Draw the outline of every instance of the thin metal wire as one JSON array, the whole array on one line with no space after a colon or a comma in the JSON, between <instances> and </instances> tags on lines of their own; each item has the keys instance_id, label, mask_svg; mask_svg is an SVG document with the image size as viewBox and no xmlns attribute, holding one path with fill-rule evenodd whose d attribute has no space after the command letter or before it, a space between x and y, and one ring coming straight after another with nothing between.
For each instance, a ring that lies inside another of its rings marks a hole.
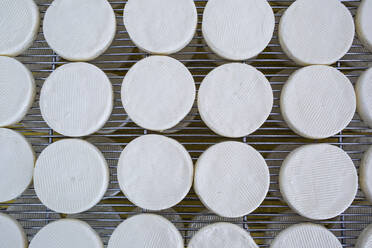
<instances>
[{"instance_id":1,"label":"thin metal wire","mask_svg":"<svg viewBox=\"0 0 372 248\"><path fill-rule=\"evenodd\" d=\"M238 140L253 146L266 158L271 174L271 181L269 193L264 202L256 211L242 218L230 221L249 230L260 247L269 247L269 243L279 231L300 221L298 215L294 214L282 200L278 187L278 173L282 161L290 151L301 145L317 142L324 142L336 145L344 149L351 157L358 169L363 152L372 144L372 132L362 123L357 115L346 129L333 137L320 141L306 140L293 133L280 117L279 104L280 87L290 73L284 70L300 68L285 56L281 49L276 34L270 44L257 58L246 61L260 70L270 79L273 87L275 99L274 107L269 119L260 129L253 134ZM113 117L109 122L110 126L104 128L105 133L98 133L86 138L94 138L94 143L105 155L111 170L110 188L102 201L96 207L76 217L88 222L98 231L105 244L116 226L127 217L143 211L139 210L120 193L116 175L116 165L123 147L136 137L152 132L140 128L130 121L124 126L119 125L127 121L127 117L120 103L120 87L125 74L134 63L149 55L137 49L131 41L122 23L122 13L125 1L110 1L117 17L118 31L112 46L102 56L91 62L105 71L113 83L116 103ZM52 212L41 204L31 186L20 198L9 203L0 203L0 212L11 214L17 218L24 227L30 241L37 231L51 221L66 217ZM372 221L372 208L366 200L360 189L352 206L340 216L331 220L317 221L330 229L340 240L344 247L352 247L361 230ZM208 48L204 41L200 30L203 10L207 0L194 0L197 6L199 18L198 30L192 42L180 52L172 56L185 64L191 72L198 86L207 73L217 66L229 62L214 55ZM170 210L159 213L175 223L187 242L200 227L219 220L215 215L208 212L192 191L182 202ZM62 59L49 48L40 29L36 42L25 54L17 58L28 66L35 76L38 92L49 74L61 65L69 62ZM227 139L219 136L210 131L201 120L199 114L193 114L195 118L189 118L187 126L178 132L166 135L179 141L189 150L194 162L207 147ZM38 93L35 103L23 122L12 127L27 136L38 155L49 144L63 137L49 128L42 119L38 103ZM372 64L372 54L363 48L356 38L349 53L334 65L348 76L354 83L362 71ZM278 22L281 14L280 10L286 9L293 1L269 0ZM43 16L52 0L36 0ZM359 0L343 1L353 14L359 4Z\"/></svg>"}]
</instances>

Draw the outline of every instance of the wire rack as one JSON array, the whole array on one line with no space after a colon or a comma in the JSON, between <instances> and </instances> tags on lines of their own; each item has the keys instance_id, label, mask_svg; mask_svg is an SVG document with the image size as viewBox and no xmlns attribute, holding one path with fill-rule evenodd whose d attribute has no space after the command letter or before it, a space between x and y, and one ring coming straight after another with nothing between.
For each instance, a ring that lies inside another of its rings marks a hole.
<instances>
[{"instance_id":1,"label":"wire rack","mask_svg":"<svg viewBox=\"0 0 372 248\"><path fill-rule=\"evenodd\" d=\"M279 231L291 225L305 220L292 212L282 200L278 187L278 172L282 161L290 151L301 145L322 142L333 144L342 148L351 156L357 168L364 152L372 142L372 134L356 115L350 125L342 132L330 138L320 141L306 140L294 134L281 119L278 100L281 88L290 73L298 67L283 54L275 34L269 45L257 58L246 61L264 73L271 82L274 92L275 103L270 117L258 131L246 137L236 140L252 145L266 158L271 174L271 183L269 192L264 202L257 210L245 217L227 220L239 225L250 232L260 247L269 247L271 241ZM130 216L144 211L135 206L120 192L116 176L116 164L123 147L135 138L151 132L139 127L129 120L121 105L120 98L120 87L125 74L134 63L150 54L141 51L131 42L123 24L122 13L126 1L115 1L110 2L116 14L118 26L115 40L109 49L102 56L91 62L106 72L113 84L115 92L115 107L111 119L101 132L86 138L103 152L109 164L111 171L110 187L103 200L94 208L84 213L68 217L78 218L87 222L98 232L106 245L111 234L117 225ZM37 198L32 185L18 200L7 203L0 203L0 211L15 216L24 227L29 240L44 226L53 221L67 216L54 213L43 206ZM324 225L334 233L345 247L353 247L362 229L372 221L372 209L360 189L353 205L343 214L333 219L315 222ZM202 14L207 0L194 0L198 10L199 22L196 35L190 44L180 52L172 56L186 65L193 75L198 87L205 75L218 65L229 62L219 58L210 51L204 42L201 31ZM159 213L172 221L183 234L186 245L194 233L202 226L218 221L227 221L208 212L192 190L183 201L173 208ZM177 132L166 134L182 143L190 153L194 162L207 147L227 139L219 136L210 131L201 120L195 108L183 123L185 127ZM53 52L46 43L41 28L36 41L30 49L18 59L31 69L36 80L38 91L49 74L61 65L67 63ZM37 95L35 103L23 121L12 128L25 134L38 154L49 144L63 137L49 128L42 119L38 104L39 93ZM356 38L352 47L345 57L333 65L344 73L354 82L363 70L372 65L372 55L362 47ZM293 1L269 1L275 13L277 24L282 13ZM43 17L52 0L36 0ZM360 0L342 1L354 15Z\"/></svg>"}]
</instances>

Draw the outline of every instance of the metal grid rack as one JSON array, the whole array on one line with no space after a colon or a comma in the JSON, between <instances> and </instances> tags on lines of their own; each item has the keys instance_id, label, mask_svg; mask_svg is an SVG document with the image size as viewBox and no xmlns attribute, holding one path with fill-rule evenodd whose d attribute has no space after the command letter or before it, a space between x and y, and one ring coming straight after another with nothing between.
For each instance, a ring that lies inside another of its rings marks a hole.
<instances>
[{"instance_id":1,"label":"metal grid rack","mask_svg":"<svg viewBox=\"0 0 372 248\"><path fill-rule=\"evenodd\" d=\"M278 187L278 171L282 161L289 152L299 145L317 142L324 142L336 145L346 150L358 167L362 154L372 143L372 135L356 114L351 124L342 132L328 139L320 141L306 140L294 134L281 119L278 102L281 87L291 71L298 67L284 55L278 43L277 33L269 45L257 58L247 61L263 72L272 83L275 99L274 107L269 119L259 130L248 136L238 140L254 146L265 158L269 166L271 175L271 184L269 192L264 202L257 210L245 217L229 221L238 224L250 232L260 247L269 247L269 243L279 231L290 225L303 221L300 217L292 212L282 200ZM84 213L72 216L86 221L94 227L106 244L112 232L119 223L129 216L144 211L137 208L124 197L118 186L116 176L116 164L121 151L126 144L138 136L149 133L131 122L124 113L120 101L120 86L125 73L135 62L149 55L137 49L129 38L122 21L122 12L126 1L110 0L116 14L118 26L117 34L112 45L105 54L91 62L105 71L114 85L116 106L112 118L104 129L105 133L95 134L87 138L103 152L111 167L111 179L110 188L102 201L94 208ZM20 198L9 203L0 203L0 211L15 216L23 225L30 240L39 229L52 221L67 216L54 213L41 204L31 186ZM360 190L353 204L345 213L336 218L317 222L323 224L337 235L344 247L352 247L361 231L366 225L372 222L372 209ZM196 35L189 46L173 56L185 64L193 75L198 87L205 75L218 65L228 62L215 56L207 47L202 37L201 30L202 13L207 0L194 0L197 6L199 17L199 23ZM204 225L223 220L208 212L192 191L183 201L172 209L159 213L174 222L183 235L187 244L194 232ZM37 40L27 52L17 58L31 69L36 79L38 91L49 74L59 66L67 62L55 54L48 46L40 29ZM194 113L192 118L187 121L189 125L176 133L167 134L184 144L195 161L208 146L226 140L210 131L201 120L198 114ZM63 137L49 129L41 117L37 95L35 103L23 122L13 127L28 137L38 155L49 144ZM354 82L363 70L372 65L372 54L364 49L356 38L348 54L334 65L343 72ZM278 21L283 10L289 6L293 0L269 0ZM43 17L52 0L36 0ZM359 4L359 0L342 1L354 15ZM125 122L126 126L119 126Z\"/></svg>"}]
</instances>

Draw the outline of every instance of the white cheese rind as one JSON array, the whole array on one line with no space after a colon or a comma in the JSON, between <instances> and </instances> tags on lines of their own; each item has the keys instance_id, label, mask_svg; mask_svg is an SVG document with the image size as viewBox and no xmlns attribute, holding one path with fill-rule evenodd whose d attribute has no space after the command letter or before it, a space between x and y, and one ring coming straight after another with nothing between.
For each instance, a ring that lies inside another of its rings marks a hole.
<instances>
[{"instance_id":1,"label":"white cheese rind","mask_svg":"<svg viewBox=\"0 0 372 248\"><path fill-rule=\"evenodd\" d=\"M190 111L194 103L196 91L193 77L187 68L180 62L170 57L164 56L151 56L137 62L128 72L124 78L121 93L121 97L124 108L131 119L138 125L149 130L160 131L166 130L172 128L182 121Z\"/></svg>"},{"instance_id":2,"label":"white cheese rind","mask_svg":"<svg viewBox=\"0 0 372 248\"><path fill-rule=\"evenodd\" d=\"M358 178L356 169L353 162L346 152L336 146L325 144L313 144L299 147L291 152L283 162L279 175L279 182L280 190L284 199L293 210L304 217L315 220L329 219L337 216L346 210L352 203L356 195L358 186Z\"/></svg>"},{"instance_id":3,"label":"white cheese rind","mask_svg":"<svg viewBox=\"0 0 372 248\"><path fill-rule=\"evenodd\" d=\"M198 106L201 117L208 127L218 134L222 136L234 138L246 136L257 130L266 120L269 116L273 105L273 93L269 82L263 74L252 66L240 63L230 63L218 67L210 72L205 78L201 84L198 94Z\"/></svg>"},{"instance_id":4,"label":"white cheese rind","mask_svg":"<svg viewBox=\"0 0 372 248\"><path fill-rule=\"evenodd\" d=\"M196 164L195 170L194 189L200 199L207 208L222 217L234 218L246 215L258 208L265 198L269 188L270 180L269 169L263 157L252 147L243 143L230 141L220 143L209 148L201 155Z\"/></svg>"},{"instance_id":5,"label":"white cheese rind","mask_svg":"<svg viewBox=\"0 0 372 248\"><path fill-rule=\"evenodd\" d=\"M9 129L0 128L0 170L2 171L0 174L0 202L4 202L9 201L18 197L26 190L30 183L31 183L34 169L35 155L32 147L25 137L18 133Z\"/></svg>"},{"instance_id":6,"label":"white cheese rind","mask_svg":"<svg viewBox=\"0 0 372 248\"><path fill-rule=\"evenodd\" d=\"M6 248L10 247L15 248L26 248L28 243L27 238L21 225L14 219L8 215L1 213L0 214L0 243L1 247Z\"/></svg>"},{"instance_id":7,"label":"white cheese rind","mask_svg":"<svg viewBox=\"0 0 372 248\"><path fill-rule=\"evenodd\" d=\"M236 61L249 59L255 57L264 50L269 43L273 35L275 23L274 12L266 0L256 0L252 1L240 0L232 0L228 1L222 0L209 0L204 10L203 16L202 31L204 38L210 49L223 58Z\"/></svg>"},{"instance_id":8,"label":"white cheese rind","mask_svg":"<svg viewBox=\"0 0 372 248\"><path fill-rule=\"evenodd\" d=\"M372 202L372 147L370 147L364 154L360 167L360 185L363 192L369 201Z\"/></svg>"},{"instance_id":9,"label":"white cheese rind","mask_svg":"<svg viewBox=\"0 0 372 248\"><path fill-rule=\"evenodd\" d=\"M284 119L290 128L296 133L304 137L312 139L321 139L331 137L344 129L351 121L355 113L356 107L356 96L353 86L348 78L342 73L333 67L320 65L315 65L302 68L294 72L289 78L282 90L280 101L281 112Z\"/></svg>"},{"instance_id":10,"label":"white cheese rind","mask_svg":"<svg viewBox=\"0 0 372 248\"><path fill-rule=\"evenodd\" d=\"M355 86L356 95L357 99L357 111L360 116L365 123L366 124L371 128L372 128L372 100L371 96L372 92L372 68L370 68L364 72L363 73L359 78Z\"/></svg>"},{"instance_id":11,"label":"white cheese rind","mask_svg":"<svg viewBox=\"0 0 372 248\"><path fill-rule=\"evenodd\" d=\"M72 61L88 61L96 58L106 51L113 41L116 31L116 19L115 14L111 6L107 0L54 0L47 10L44 17L43 28L45 38L50 47L59 55L65 59Z\"/></svg>"},{"instance_id":12,"label":"white cheese rind","mask_svg":"<svg viewBox=\"0 0 372 248\"><path fill-rule=\"evenodd\" d=\"M355 246L355 248L368 248L372 247L372 225L368 225L370 226L367 226L359 236L359 237Z\"/></svg>"},{"instance_id":13,"label":"white cheese rind","mask_svg":"<svg viewBox=\"0 0 372 248\"><path fill-rule=\"evenodd\" d=\"M33 0L2 0L0 3L0 14L1 18L0 31L0 56L17 56L24 52L31 46L35 39L40 26L40 14L37 6Z\"/></svg>"},{"instance_id":14,"label":"white cheese rind","mask_svg":"<svg viewBox=\"0 0 372 248\"><path fill-rule=\"evenodd\" d=\"M139 207L150 210L161 210L169 208L180 202L187 194L192 186L193 174L193 165L191 157L185 148L175 140L159 135L144 135L134 140L127 145L120 156L117 174L120 187L129 200Z\"/></svg>"},{"instance_id":15,"label":"white cheese rind","mask_svg":"<svg viewBox=\"0 0 372 248\"><path fill-rule=\"evenodd\" d=\"M71 248L102 248L104 247L100 238L96 232L85 222L79 220L73 219L64 219L55 221L45 226L35 235L30 244L29 248L47 248L45 247L62 248L68 247Z\"/></svg>"},{"instance_id":16,"label":"white cheese rind","mask_svg":"<svg viewBox=\"0 0 372 248\"><path fill-rule=\"evenodd\" d=\"M124 221L116 228L111 237L108 244L108 248L120 248L124 247L139 248L147 247L156 248L184 248L184 243L181 235L175 226L165 218L158 215L150 214L140 214L129 218Z\"/></svg>"},{"instance_id":17,"label":"white cheese rind","mask_svg":"<svg viewBox=\"0 0 372 248\"><path fill-rule=\"evenodd\" d=\"M156 54L170 54L175 53L187 46L193 38L197 27L197 11L193 0L180 0L176 1L172 0L159 0L155 1L147 0L128 0L125 6L123 16L124 20L124 24L133 43L141 49L149 53Z\"/></svg>"},{"instance_id":18,"label":"white cheese rind","mask_svg":"<svg viewBox=\"0 0 372 248\"><path fill-rule=\"evenodd\" d=\"M298 64L303 65L321 64L326 65L332 64L344 56L351 47L354 37L355 31L353 18L349 10L338 0L315 0L311 1L305 0L297 0L286 10L279 23L279 40L284 52L294 61Z\"/></svg>"},{"instance_id":19,"label":"white cheese rind","mask_svg":"<svg viewBox=\"0 0 372 248\"><path fill-rule=\"evenodd\" d=\"M358 36L359 39L368 50L372 52L372 14L371 16L372 10L372 1L370 0L363 0L360 4L357 12L355 21L356 23L356 29Z\"/></svg>"},{"instance_id":20,"label":"white cheese rind","mask_svg":"<svg viewBox=\"0 0 372 248\"><path fill-rule=\"evenodd\" d=\"M101 129L110 117L113 107L113 92L111 83L103 71L91 64L79 62L66 64L60 67L50 74L50 75L44 83L40 93L40 108L43 118L52 129L63 135L73 137L77 137L89 135Z\"/></svg>"},{"instance_id":21,"label":"white cheese rind","mask_svg":"<svg viewBox=\"0 0 372 248\"><path fill-rule=\"evenodd\" d=\"M309 223L302 223L300 224L293 225L279 233L273 241L270 247L273 248L296 248L300 247L305 248L342 248L342 245L335 235L324 227L320 225Z\"/></svg>"},{"instance_id":22,"label":"white cheese rind","mask_svg":"<svg viewBox=\"0 0 372 248\"><path fill-rule=\"evenodd\" d=\"M109 179L109 170L105 159L101 152L93 145L88 142L78 139L64 139L54 143L45 148L38 158L36 164L34 174L34 185L36 193L41 202L49 208L58 213L72 214L84 212L97 204L103 197L108 187Z\"/></svg>"},{"instance_id":23,"label":"white cheese rind","mask_svg":"<svg viewBox=\"0 0 372 248\"><path fill-rule=\"evenodd\" d=\"M199 230L192 238L189 243L188 248L223 248L227 247L242 248L258 248L258 246L255 242L251 236L249 232L238 226L233 224L220 222L214 224L208 225Z\"/></svg>"},{"instance_id":24,"label":"white cheese rind","mask_svg":"<svg viewBox=\"0 0 372 248\"><path fill-rule=\"evenodd\" d=\"M0 127L9 126L17 123L22 120L32 105L35 97L36 90L34 78L30 70L17 60L9 57L0 56L0 83L1 87L0 96Z\"/></svg>"}]
</instances>

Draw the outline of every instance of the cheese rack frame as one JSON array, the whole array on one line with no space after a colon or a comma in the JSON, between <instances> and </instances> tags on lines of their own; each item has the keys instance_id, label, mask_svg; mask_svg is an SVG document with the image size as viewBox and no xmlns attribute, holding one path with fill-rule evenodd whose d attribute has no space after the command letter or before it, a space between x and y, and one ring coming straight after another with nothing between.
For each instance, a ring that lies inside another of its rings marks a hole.
<instances>
[{"instance_id":1,"label":"cheese rack frame","mask_svg":"<svg viewBox=\"0 0 372 248\"><path fill-rule=\"evenodd\" d=\"M289 152L300 145L323 142L332 144L342 148L351 156L357 168L364 151L372 144L372 134L356 114L353 120L347 128L338 134L325 140L315 141L302 138L292 132L280 118L279 99L281 86L292 70L299 68L284 55L281 49L275 32L274 36L268 47L256 58L246 61L264 73L271 82L274 90L275 103L270 117L258 131L246 137L237 140L254 146L265 158L270 168L271 178L270 190L264 202L257 210L245 217L231 220L250 232L260 247L268 247L275 234L289 225L301 221L282 200L278 187L278 171L282 161ZM150 55L141 51L131 42L123 24L122 13L126 1L109 0L117 17L117 33L113 44L103 55L91 62L105 71L113 83L115 94L115 118L108 122L113 126L104 128L105 133L97 133L87 138L102 151L109 163L111 171L111 184L106 196L96 207L75 217L88 222L98 232L106 245L113 230L127 217L142 211L138 209L123 196L118 186L116 176L116 164L121 151L126 144L138 136L153 132L142 129L127 119L120 102L120 90L121 82L126 72L135 62ZM49 144L64 137L49 128L42 119L38 104L40 88L49 74L61 65L67 63L50 49L44 39L41 27L37 38L32 47L25 53L17 58L31 69L36 80L38 92L35 103L23 121L11 128L24 134L32 144L37 154ZM359 234L366 225L372 222L372 208L359 188L357 196L352 206L337 218L314 222L323 224L337 236L344 247L353 247ZM7 203L0 203L0 212L14 215L25 228L29 241L39 229L52 221L67 216L55 214L40 203L31 185L27 191L17 200ZM194 38L188 46L180 52L172 56L186 65L193 75L198 87L207 73L220 64L229 63L210 52L202 37L201 28L202 13L207 0L194 0L198 11L198 27ZM171 210L158 213L171 219L180 230L187 244L194 232L203 225L216 221L216 216L207 212L192 190L183 201ZM209 130L201 120L199 114L193 113L194 117L187 121L189 125L178 132L165 135L180 141L190 153L194 162L206 148L213 144L231 139L220 137ZM347 75L354 83L362 71L372 65L372 53L363 48L356 37L352 47L346 56L333 65ZM276 29L281 14L294 0L269 0L276 17ZM42 17L52 0L36 0ZM343 1L354 15L360 0ZM118 125L126 122L125 126Z\"/></svg>"}]
</instances>

